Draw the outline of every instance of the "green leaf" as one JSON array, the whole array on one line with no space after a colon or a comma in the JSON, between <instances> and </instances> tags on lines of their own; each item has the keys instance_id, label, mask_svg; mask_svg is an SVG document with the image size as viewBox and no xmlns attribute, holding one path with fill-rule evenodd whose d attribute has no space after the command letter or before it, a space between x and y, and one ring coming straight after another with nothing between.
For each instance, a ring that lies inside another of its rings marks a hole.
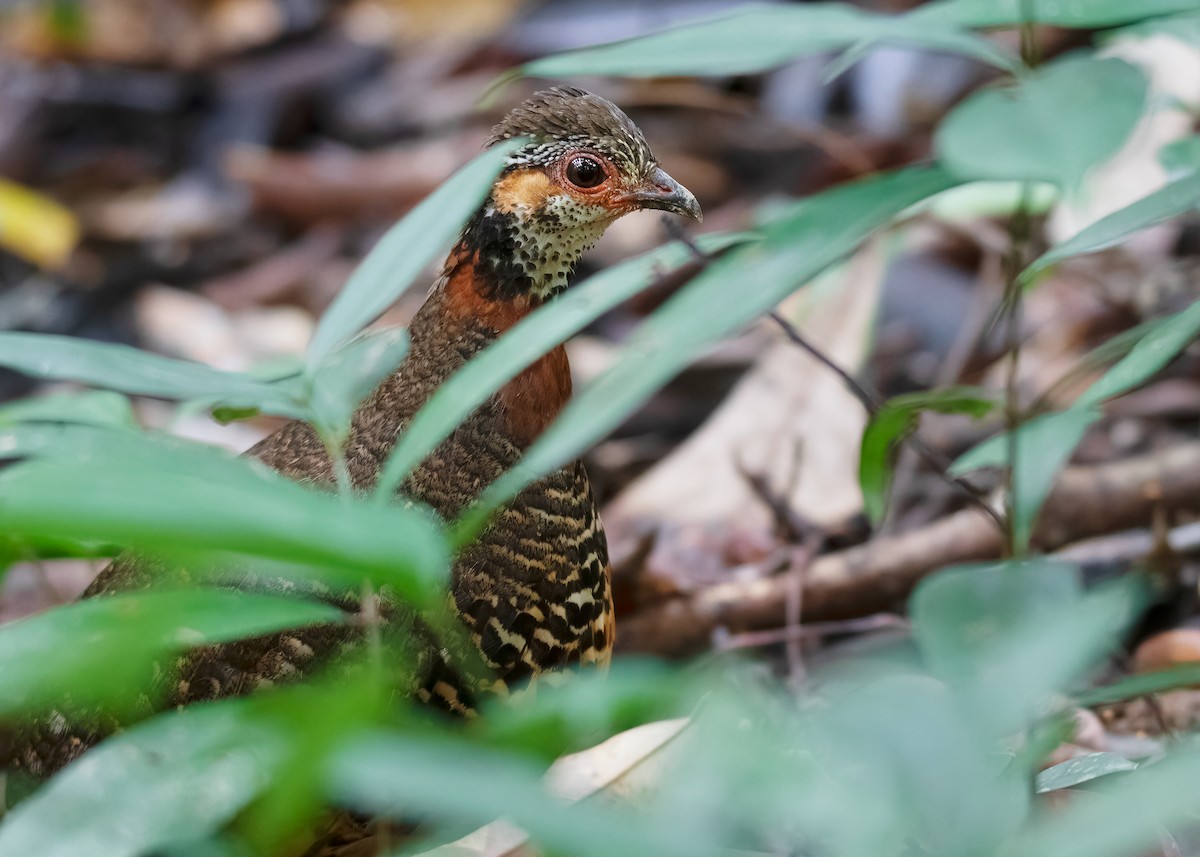
<instances>
[{"instance_id":1,"label":"green leaf","mask_svg":"<svg viewBox=\"0 0 1200 857\"><path fill-rule=\"evenodd\" d=\"M1076 695L1077 704L1084 707L1091 707L1131 699L1148 694L1161 693L1183 688L1193 688L1200 684L1200 664L1187 664L1164 670L1131 676L1109 685L1095 688Z\"/></svg>"},{"instance_id":2,"label":"green leaf","mask_svg":"<svg viewBox=\"0 0 1200 857\"><path fill-rule=\"evenodd\" d=\"M295 598L204 588L185 590L151 591L84 600L0 627L0 682L6 691L0 697L0 716L7 717L69 702L72 707L127 701L149 686L153 664L167 655L198 646L215 644L315 624L339 624L345 621L345 613L332 605Z\"/></svg>"},{"instance_id":3,"label":"green leaf","mask_svg":"<svg viewBox=\"0 0 1200 857\"><path fill-rule=\"evenodd\" d=\"M1197 172L1200 168L1200 135L1195 135L1172 141L1159 149L1159 161L1172 178L1183 177Z\"/></svg>"},{"instance_id":4,"label":"green leaf","mask_svg":"<svg viewBox=\"0 0 1200 857\"><path fill-rule=\"evenodd\" d=\"M864 501L864 509L873 526L877 526L885 515L891 486L897 446L917 428L918 411L907 411L885 408L873 417L864 430L860 450L859 479Z\"/></svg>"},{"instance_id":5,"label":"green leaf","mask_svg":"<svg viewBox=\"0 0 1200 857\"><path fill-rule=\"evenodd\" d=\"M1075 407L1095 405L1139 387L1170 363L1192 342L1200 335L1200 300L1150 330L1133 348L1128 354L1085 391L1075 403Z\"/></svg>"},{"instance_id":6,"label":"green leaf","mask_svg":"<svg viewBox=\"0 0 1200 857\"><path fill-rule=\"evenodd\" d=\"M221 828L247 806L267 783L268 773L283 753L279 736L245 716L246 704L240 701L190 708L181 713L171 713L108 740L65 769L33 797L13 809L0 826L0 853L46 857L135 857L158 853L172 844L192 842Z\"/></svg>"},{"instance_id":7,"label":"green leaf","mask_svg":"<svg viewBox=\"0 0 1200 857\"><path fill-rule=\"evenodd\" d=\"M1143 113L1148 86L1144 74L1134 66L1117 59L1084 57L1071 57L1048 64L1015 84L982 90L962 102L943 121L934 137L940 162L963 179L1010 179L1053 182L1069 191L1077 188L1087 172L1119 149Z\"/></svg>"},{"instance_id":8,"label":"green leaf","mask_svg":"<svg viewBox=\"0 0 1200 857\"><path fill-rule=\"evenodd\" d=\"M1083 0L943 0L926 5L912 14L915 19L971 27L1002 27L1015 26L1025 22L1034 22L1074 28L1095 28L1117 26L1177 12L1193 11L1196 7L1195 0Z\"/></svg>"},{"instance_id":9,"label":"green leaf","mask_svg":"<svg viewBox=\"0 0 1200 857\"><path fill-rule=\"evenodd\" d=\"M931 668L962 697L970 717L978 723L982 733L996 739L1012 735L1047 713L1047 704L1107 652L1117 634L1132 618L1143 594L1137 581L1127 578L1082 597L1076 570L1058 561L1042 559L948 569L921 582L910 603L916 642Z\"/></svg>"},{"instance_id":10,"label":"green leaf","mask_svg":"<svg viewBox=\"0 0 1200 857\"><path fill-rule=\"evenodd\" d=\"M1200 44L1200 11L1196 10L1195 4L1184 0L1176 0L1182 7L1188 10L1178 14L1152 18L1111 32L1102 39L1102 43L1118 39L1139 38L1149 38L1161 35L1170 37L1191 45Z\"/></svg>"},{"instance_id":11,"label":"green leaf","mask_svg":"<svg viewBox=\"0 0 1200 857\"><path fill-rule=\"evenodd\" d=\"M1028 548L1036 519L1059 471L1066 463L1088 428L1101 417L1099 412L1089 407L1074 407L1064 411L1036 417L1018 428L1016 434L1016 467L1013 474L1013 537L1016 550L1022 552ZM988 439L965 453L951 465L950 473L956 476L980 468L1009 466L1008 457L1009 449L1008 432Z\"/></svg>"},{"instance_id":12,"label":"green leaf","mask_svg":"<svg viewBox=\"0 0 1200 857\"><path fill-rule=\"evenodd\" d=\"M615 662L609 675L594 671L582 672L560 687L539 687L536 695L521 695L514 699L493 699L485 701L481 717L472 722L473 737L494 749L518 750L529 756L549 762L562 755L592 746L618 732L649 722L687 714L698 694L693 687L699 682L684 682L677 672L660 663L623 657Z\"/></svg>"},{"instance_id":13,"label":"green leaf","mask_svg":"<svg viewBox=\"0 0 1200 857\"><path fill-rule=\"evenodd\" d=\"M319 427L324 436L340 441L348 433L353 413L360 403L386 378L396 370L408 349L409 339L407 331L400 327L363 333L333 351L311 372L310 406L313 416L313 424Z\"/></svg>"},{"instance_id":14,"label":"green leaf","mask_svg":"<svg viewBox=\"0 0 1200 857\"><path fill-rule=\"evenodd\" d=\"M851 251L867 236L912 204L954 185L954 180L936 168L906 170L839 187L803 201L782 214L763 229L763 240L718 258L633 333L615 365L581 391L515 467L487 490L475 509L465 517L456 539L470 535L492 510L538 476L563 465L612 429L708 346L744 326Z\"/></svg>"},{"instance_id":15,"label":"green leaf","mask_svg":"<svg viewBox=\"0 0 1200 857\"><path fill-rule=\"evenodd\" d=\"M1099 251L1116 245L1138 231L1189 212L1200 206L1200 175L1191 175L1170 184L1086 227L1074 236L1052 248L1032 263L1021 276L1021 282L1027 284L1043 271L1062 260L1075 256Z\"/></svg>"},{"instance_id":16,"label":"green leaf","mask_svg":"<svg viewBox=\"0 0 1200 857\"><path fill-rule=\"evenodd\" d=\"M25 399L0 407L0 426L26 422L105 425L127 427L134 426L134 415L129 400L122 395L105 391L84 391L86 392L54 394Z\"/></svg>"},{"instance_id":17,"label":"green leaf","mask_svg":"<svg viewBox=\"0 0 1200 857\"><path fill-rule=\"evenodd\" d=\"M1035 787L1038 794L1074 787L1116 773L1128 772L1137 769L1137 764L1122 756L1109 752L1097 752L1078 757L1053 766L1037 774Z\"/></svg>"},{"instance_id":18,"label":"green leaf","mask_svg":"<svg viewBox=\"0 0 1200 857\"><path fill-rule=\"evenodd\" d=\"M884 516L890 487L896 447L916 428L920 413L927 410L943 413L960 413L979 418L991 410L995 403L984 396L979 388L963 387L949 387L944 389L903 395L892 398L872 417L865 428L861 444L859 473L866 512L873 523L877 524Z\"/></svg>"},{"instance_id":19,"label":"green leaf","mask_svg":"<svg viewBox=\"0 0 1200 857\"><path fill-rule=\"evenodd\" d=\"M964 54L1012 72L1019 66L1014 57L987 41L956 27L913 20L907 17L868 14L842 3L814 3L802 5L769 5L749 4L731 13L704 19L645 36L558 54L525 64L521 70L526 76L547 77L590 75L658 76L667 75L721 76L765 71L798 58L854 47L857 54L866 45L880 43L912 44L934 50Z\"/></svg>"},{"instance_id":20,"label":"green leaf","mask_svg":"<svg viewBox=\"0 0 1200 857\"><path fill-rule=\"evenodd\" d=\"M141 395L177 400L195 400L206 404L233 407L254 407L278 415L301 418L305 412L293 381L262 382L242 373L219 370L197 363L164 357L125 346L83 340L71 337L17 332L0 332L0 366L40 379L77 381L84 384L133 395Z\"/></svg>"},{"instance_id":21,"label":"green leaf","mask_svg":"<svg viewBox=\"0 0 1200 857\"><path fill-rule=\"evenodd\" d=\"M153 552L227 552L318 567L340 582L370 579L418 602L437 597L443 588L448 558L444 539L432 514L421 508L386 507L353 498L340 498L288 481L259 463L198 446L129 432L93 430L45 435L22 433L9 429L13 445L47 443L36 459L0 471L0 535L16 538L96 539ZM9 444L0 431L0 450Z\"/></svg>"},{"instance_id":22,"label":"green leaf","mask_svg":"<svg viewBox=\"0 0 1200 857\"><path fill-rule=\"evenodd\" d=\"M949 681L961 682L971 678L988 650L1004 644L1038 622L1054 622L1080 601L1082 590L1078 570L1070 564L1048 559L959 566L944 570L922 581L912 595L909 605L916 640L928 664Z\"/></svg>"},{"instance_id":23,"label":"green leaf","mask_svg":"<svg viewBox=\"0 0 1200 857\"><path fill-rule=\"evenodd\" d=\"M381 734L357 740L334 757L330 778L333 798L367 812L430 816L435 820L480 826L502 817L519 826L547 849L580 857L611 857L616 854L694 857L723 853L699 832L675 827L648 814L619 813L600 804L586 802L570 805L545 793L540 767L522 758L463 743Z\"/></svg>"},{"instance_id":24,"label":"green leaf","mask_svg":"<svg viewBox=\"0 0 1200 857\"><path fill-rule=\"evenodd\" d=\"M1192 745L1159 763L1147 765L1101 786L1085 800L1072 801L1060 811L1042 815L1008 845L1004 853L1008 857L1124 857L1147 852L1160 844L1162 831L1176 825L1194 823L1197 804L1195 784L1200 778L1200 755Z\"/></svg>"},{"instance_id":25,"label":"green leaf","mask_svg":"<svg viewBox=\"0 0 1200 857\"><path fill-rule=\"evenodd\" d=\"M538 308L450 378L415 416L383 466L377 488L378 498L390 498L401 481L478 406L535 360L614 307L657 282L669 273L693 262L690 250L676 242L612 267L592 277ZM702 236L697 245L705 252L715 252L746 240L745 236L735 235Z\"/></svg>"},{"instance_id":26,"label":"green leaf","mask_svg":"<svg viewBox=\"0 0 1200 857\"><path fill-rule=\"evenodd\" d=\"M308 366L311 371L337 347L352 337L389 307L437 255L445 251L486 197L494 180L509 156L527 142L523 137L497 144L462 168L419 204L384 235L354 272L319 322L308 351Z\"/></svg>"}]
</instances>

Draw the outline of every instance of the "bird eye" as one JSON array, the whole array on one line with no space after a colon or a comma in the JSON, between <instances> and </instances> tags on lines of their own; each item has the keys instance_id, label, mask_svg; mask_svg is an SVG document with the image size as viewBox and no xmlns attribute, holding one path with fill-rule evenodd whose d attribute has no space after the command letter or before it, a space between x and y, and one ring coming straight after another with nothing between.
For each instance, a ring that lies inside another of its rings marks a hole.
<instances>
[{"instance_id":1,"label":"bird eye","mask_svg":"<svg viewBox=\"0 0 1200 857\"><path fill-rule=\"evenodd\" d=\"M604 168L600 162L594 158L585 156L575 156L569 163L566 170L566 178L574 185L582 189L590 189L598 186L607 178Z\"/></svg>"}]
</instances>

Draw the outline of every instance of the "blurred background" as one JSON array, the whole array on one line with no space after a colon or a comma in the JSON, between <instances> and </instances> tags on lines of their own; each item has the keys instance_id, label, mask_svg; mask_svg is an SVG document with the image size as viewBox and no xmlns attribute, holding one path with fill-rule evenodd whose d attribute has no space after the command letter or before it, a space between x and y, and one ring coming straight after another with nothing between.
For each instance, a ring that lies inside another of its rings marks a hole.
<instances>
[{"instance_id":1,"label":"blurred background","mask_svg":"<svg viewBox=\"0 0 1200 857\"><path fill-rule=\"evenodd\" d=\"M526 61L565 50L626 38L741 6L724 0L546 0L51 0L0 5L0 328L71 335L127 344L228 369L280 366L301 356L317 318L383 230L481 149L491 123L545 81L521 79L494 86L499 76ZM819 528L827 550L865 539L856 468L864 412L836 379L764 324L716 347L646 405L588 456L612 541L619 588L627 610L721 580L773 574L780 549ZM618 102L644 130L659 161L703 203L705 232L743 229L759 207L930 156L932 127L956 102L997 74L968 58L881 47L832 81L820 55L756 75L572 81ZM900 233L868 243L854 258L783 308L834 360L888 396L943 384L996 382L1004 349L994 326L1013 197L977 188L909 219ZM1025 405L1064 406L1096 376L1068 372L1080 355L1112 335L1194 301L1200 236L1194 216L1148 232L1119 249L1073 262L1029 297L1022 326L1021 392ZM1166 182L1160 147L1193 134L1200 97L1200 48L1185 36L1116 36L1105 49L1144 67L1157 97L1179 106L1155 112L1078 200L1035 194L1035 250ZM1200 411L1200 371L1193 355L1147 389L1121 400L1079 450L1076 463L1097 462L1165 446L1193 434ZM0 619L14 618L75 597L97 568L85 560L15 567L0 598ZM964 506L963 498L918 460L902 457L886 531L909 530ZM669 295L670 282L606 316L569 346L578 383L604 370L625 334ZM278 426L268 417L225 426L142 399L139 420L241 450ZM619 221L584 261L580 277L661 243L668 237L660 217L645 212ZM951 459L994 430L998 423L930 414L922 435ZM1038 28L1046 59L1092 42L1089 32ZM25 377L0 371L0 402L44 390ZM419 284L382 321L403 325L425 296ZM862 7L900 13L920 3L880 0ZM1015 30L996 35L1015 48Z\"/></svg>"}]
</instances>

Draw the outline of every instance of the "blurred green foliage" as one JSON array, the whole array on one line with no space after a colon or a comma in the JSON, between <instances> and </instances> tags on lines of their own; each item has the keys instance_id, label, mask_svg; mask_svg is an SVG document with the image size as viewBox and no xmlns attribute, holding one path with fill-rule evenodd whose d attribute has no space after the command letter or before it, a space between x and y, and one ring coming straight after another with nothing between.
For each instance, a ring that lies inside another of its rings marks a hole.
<instances>
[{"instance_id":1,"label":"blurred green foliage","mask_svg":"<svg viewBox=\"0 0 1200 857\"><path fill-rule=\"evenodd\" d=\"M379 659L405 660L405 651L376 640L360 669L304 685L159 715L102 744L14 808L0 825L0 854L87 857L272 854L296 840L329 803L421 822L419 843L436 845L501 816L520 825L540 844L561 855L699 855L756 852L825 855L1132 857L1155 843L1161 829L1195 817L1200 760L1190 739L1178 742L1166 759L1134 762L1101 754L1038 773L1045 756L1066 734L1073 703L1121 698L1196 682L1194 668L1092 690L1089 682L1146 600L1135 580L1085 591L1073 566L1038 558L945 570L925 580L911 598L912 639L811 675L799 700L743 663L719 662L702 669L634 662L486 706L479 721L453 725L410 706ZM694 250L676 243L614 267L537 311L445 386L399 442L375 499L323 493L288 482L253 462L136 429L124 393L201 404L228 418L263 411L311 421L337 457L354 406L398 363L407 344L403 333L360 333L450 240L484 196L507 151L497 148L475 160L395 227L364 262L321 323L303 368L272 376L225 372L109 345L0 333L0 365L41 378L76 380L102 390L21 403L0 410L0 456L17 461L0 472L0 542L9 556L99 553L114 546L151 554L163 568L257 568L354 593L366 582L428 612L442 602L449 554L525 483L586 449L711 344L753 320L921 202L955 186L985 178L1052 181L1069 190L1120 147L1148 105L1144 78L1134 66L1084 53L1031 70L968 28L1012 27L1028 19L1079 28L1154 27L1196 12L1194 0L946 0L905 16L869 15L837 3L766 7L528 64L527 74L723 74L764 69L806 54L844 51L850 62L869 45L896 40L982 59L1013 74L952 110L938 132L939 163L879 175L764 212L753 235L705 237ZM231 594L164 573L168 586L77 604L0 628L0 721L45 716L48 709L132 711L154 665L191 647L312 623L354 623L363 617L302 596ZM585 388L513 473L498 482L463 522L438 522L426 511L391 502L393 487L467 414L546 349L669 272L692 278L634 334L613 366ZM1200 319L1196 307L1141 329L1118 363L1070 408L1019 426L1015 443L994 438L959 461L957 471L995 465L1013 470L1014 550L1024 552L1046 492L1104 401L1144 384L1198 336ZM587 801L571 804L547 792L541 776L550 760L640 723L690 714L654 787L633 805ZM894 447L926 410L981 413L992 404L977 392L952 387L889 401L866 428L860 474L873 517L884 512ZM1200 205L1200 182L1186 175L1054 247L1025 271L1024 282L1063 259L1107 247ZM1059 812L1046 812L1035 793L1087 784L1088 793Z\"/></svg>"}]
</instances>

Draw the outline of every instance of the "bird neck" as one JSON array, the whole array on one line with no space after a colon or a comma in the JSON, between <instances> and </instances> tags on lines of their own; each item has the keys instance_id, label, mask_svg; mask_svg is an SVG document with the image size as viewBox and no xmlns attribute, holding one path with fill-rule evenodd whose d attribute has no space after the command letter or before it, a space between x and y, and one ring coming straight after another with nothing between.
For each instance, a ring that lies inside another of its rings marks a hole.
<instances>
[{"instance_id":1,"label":"bird neck","mask_svg":"<svg viewBox=\"0 0 1200 857\"><path fill-rule=\"evenodd\" d=\"M564 195L543 198L539 207L534 209L503 194L502 183L468 223L460 239L459 248L477 253L477 278L486 285L492 297L503 300L524 297L543 300L566 288L570 276L583 253L601 236L609 220L596 220Z\"/></svg>"},{"instance_id":2,"label":"bird neck","mask_svg":"<svg viewBox=\"0 0 1200 857\"><path fill-rule=\"evenodd\" d=\"M464 237L448 258L444 274L411 326L412 345L409 357L435 368L430 375L439 384L468 360L542 304L547 296L526 289L513 290L513 283L500 281L495 267L481 248L473 247ZM497 392L495 416L504 435L522 448L541 434L569 399L572 387L570 369L565 350L561 344L533 362Z\"/></svg>"}]
</instances>

